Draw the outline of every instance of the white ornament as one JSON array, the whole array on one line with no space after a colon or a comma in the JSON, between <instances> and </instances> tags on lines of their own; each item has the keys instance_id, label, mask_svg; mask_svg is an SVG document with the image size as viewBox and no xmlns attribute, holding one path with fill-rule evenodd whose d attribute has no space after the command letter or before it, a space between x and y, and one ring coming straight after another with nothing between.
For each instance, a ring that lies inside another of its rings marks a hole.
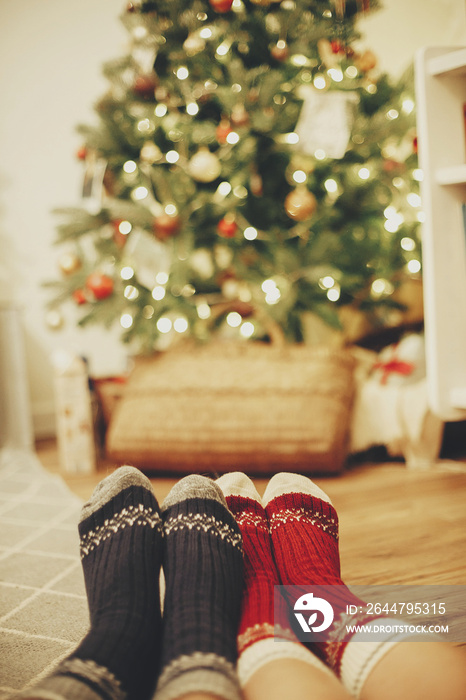
<instances>
[{"instance_id":1,"label":"white ornament","mask_svg":"<svg viewBox=\"0 0 466 700\"><path fill-rule=\"evenodd\" d=\"M206 183L211 182L218 178L221 173L221 164L217 156L209 151L209 149L205 147L201 147L197 153L190 159L188 166L189 174L197 181Z\"/></svg>"}]
</instances>

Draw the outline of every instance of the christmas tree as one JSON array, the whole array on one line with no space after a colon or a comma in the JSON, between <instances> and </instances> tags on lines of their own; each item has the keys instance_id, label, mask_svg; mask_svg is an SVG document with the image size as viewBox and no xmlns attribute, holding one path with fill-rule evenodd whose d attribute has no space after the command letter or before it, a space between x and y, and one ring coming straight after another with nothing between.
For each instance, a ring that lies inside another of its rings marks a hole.
<instances>
[{"instance_id":1,"label":"christmas tree","mask_svg":"<svg viewBox=\"0 0 466 700\"><path fill-rule=\"evenodd\" d=\"M52 284L56 292L53 306L72 298L83 313L79 323L121 324L123 337L142 350L152 350L182 335L208 339L214 330L235 337L263 339L282 332L290 342L308 341L316 318L343 331L351 314L360 314L374 325L390 324L394 308L399 308L395 292L405 279L420 274L418 178L412 92L408 78L393 86L387 75L378 73L375 53L359 48L356 24L359 14L376 9L377 3L364 0L143 0L128 4L121 16L129 36L128 54L104 66L110 89L97 103L98 125L79 127L84 143L78 155L85 163L82 208L59 209L58 242L66 247L60 258L61 279Z\"/></svg>"}]
</instances>

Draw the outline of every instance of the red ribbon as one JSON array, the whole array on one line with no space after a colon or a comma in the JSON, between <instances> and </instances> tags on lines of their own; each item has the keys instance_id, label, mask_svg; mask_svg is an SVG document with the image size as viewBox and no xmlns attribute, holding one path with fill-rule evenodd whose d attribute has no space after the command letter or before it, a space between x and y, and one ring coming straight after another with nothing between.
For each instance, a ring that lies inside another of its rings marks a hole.
<instances>
[{"instance_id":1,"label":"red ribbon","mask_svg":"<svg viewBox=\"0 0 466 700\"><path fill-rule=\"evenodd\" d=\"M381 370L382 372L381 384L385 385L386 384L391 373L396 373L404 376L408 376L414 371L415 367L414 363L405 362L395 358L386 362L379 362L374 365L374 370Z\"/></svg>"}]
</instances>

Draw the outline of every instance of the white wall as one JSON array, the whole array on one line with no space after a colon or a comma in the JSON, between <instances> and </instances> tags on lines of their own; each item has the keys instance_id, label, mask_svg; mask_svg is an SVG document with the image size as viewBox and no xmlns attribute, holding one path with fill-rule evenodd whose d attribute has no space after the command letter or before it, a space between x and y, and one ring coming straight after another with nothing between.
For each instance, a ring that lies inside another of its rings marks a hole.
<instances>
[{"instance_id":1,"label":"white wall","mask_svg":"<svg viewBox=\"0 0 466 700\"><path fill-rule=\"evenodd\" d=\"M53 429L53 395L50 357L55 348L66 347L88 356L93 374L101 376L121 371L125 365L125 352L116 340L117 332L110 334L99 329L79 331L70 320L60 331L51 331L44 322L46 295L40 283L58 276L57 261L59 250L53 246L55 221L51 213L52 208L78 204L82 170L74 155L80 143L74 127L79 123L93 120L92 104L107 88L101 73L103 61L123 54L127 35L117 17L126 5L125 0L13 0L0 6L0 298L18 301L23 308L32 410L37 434L46 434ZM367 45L378 53L381 68L396 76L412 61L416 48L431 44L451 46L466 44L466 21L464 0L385 0L385 9L361 22Z\"/></svg>"}]
</instances>

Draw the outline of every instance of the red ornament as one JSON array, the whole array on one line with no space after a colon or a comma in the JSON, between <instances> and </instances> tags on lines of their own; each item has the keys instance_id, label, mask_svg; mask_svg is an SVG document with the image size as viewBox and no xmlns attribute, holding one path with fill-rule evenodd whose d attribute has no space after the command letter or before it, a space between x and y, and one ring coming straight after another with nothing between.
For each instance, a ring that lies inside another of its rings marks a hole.
<instances>
[{"instance_id":1,"label":"red ornament","mask_svg":"<svg viewBox=\"0 0 466 700\"><path fill-rule=\"evenodd\" d=\"M234 0L209 0L209 3L214 10L219 13L224 13L229 12L231 8Z\"/></svg>"},{"instance_id":2,"label":"red ornament","mask_svg":"<svg viewBox=\"0 0 466 700\"><path fill-rule=\"evenodd\" d=\"M383 162L383 169L385 172L389 172L389 173L397 170L401 170L402 166L402 164L392 159L385 159Z\"/></svg>"},{"instance_id":3,"label":"red ornament","mask_svg":"<svg viewBox=\"0 0 466 700\"><path fill-rule=\"evenodd\" d=\"M284 40L279 40L276 45L273 46L271 50L271 54L274 59L278 61L285 61L289 55L289 51L288 46Z\"/></svg>"},{"instance_id":4,"label":"red ornament","mask_svg":"<svg viewBox=\"0 0 466 700\"><path fill-rule=\"evenodd\" d=\"M156 237L163 240L177 234L180 226L180 219L178 215L170 215L164 212L155 219L154 218L153 226Z\"/></svg>"},{"instance_id":5,"label":"red ornament","mask_svg":"<svg viewBox=\"0 0 466 700\"><path fill-rule=\"evenodd\" d=\"M338 40L332 40L330 43L331 49L334 54L345 53L345 48L343 44Z\"/></svg>"},{"instance_id":6,"label":"red ornament","mask_svg":"<svg viewBox=\"0 0 466 700\"><path fill-rule=\"evenodd\" d=\"M87 148L86 146L82 146L77 150L76 155L76 157L80 160L85 160L87 156L88 152Z\"/></svg>"},{"instance_id":7,"label":"red ornament","mask_svg":"<svg viewBox=\"0 0 466 700\"><path fill-rule=\"evenodd\" d=\"M77 305L81 305L87 303L88 300L85 294L84 290L79 288L73 291L72 296L73 299Z\"/></svg>"},{"instance_id":8,"label":"red ornament","mask_svg":"<svg viewBox=\"0 0 466 700\"><path fill-rule=\"evenodd\" d=\"M416 135L413 139L413 151L416 155L418 152L418 139Z\"/></svg>"},{"instance_id":9,"label":"red ornament","mask_svg":"<svg viewBox=\"0 0 466 700\"><path fill-rule=\"evenodd\" d=\"M102 300L108 297L113 293L114 285L113 280L109 276L99 272L92 272L87 278L86 283L86 287L93 295L96 300Z\"/></svg>"},{"instance_id":10,"label":"red ornament","mask_svg":"<svg viewBox=\"0 0 466 700\"><path fill-rule=\"evenodd\" d=\"M222 119L216 129L216 136L219 143L222 144L226 143L227 137L233 130L230 123L227 119Z\"/></svg>"},{"instance_id":11,"label":"red ornament","mask_svg":"<svg viewBox=\"0 0 466 700\"><path fill-rule=\"evenodd\" d=\"M227 215L218 222L217 226L217 230L220 235L225 238L233 238L235 235L238 227L233 216L231 215Z\"/></svg>"},{"instance_id":12,"label":"red ornament","mask_svg":"<svg viewBox=\"0 0 466 700\"><path fill-rule=\"evenodd\" d=\"M157 82L154 75L147 74L137 76L133 84L133 91L139 96L144 99L149 99L154 97L155 90L157 86Z\"/></svg>"}]
</instances>

